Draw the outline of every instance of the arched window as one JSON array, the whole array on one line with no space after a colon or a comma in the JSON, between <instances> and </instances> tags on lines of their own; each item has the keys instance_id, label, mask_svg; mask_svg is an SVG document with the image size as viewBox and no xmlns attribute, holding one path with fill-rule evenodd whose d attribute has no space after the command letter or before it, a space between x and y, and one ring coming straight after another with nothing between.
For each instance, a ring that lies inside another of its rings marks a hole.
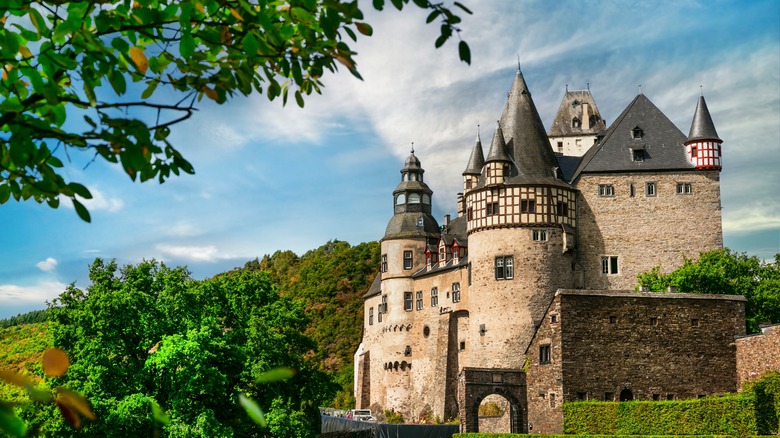
<instances>
[{"instance_id":1,"label":"arched window","mask_svg":"<svg viewBox=\"0 0 780 438\"><path fill-rule=\"evenodd\" d=\"M619 398L620 401L632 401L633 399L633 394L631 390L626 388L621 391Z\"/></svg>"},{"instance_id":2,"label":"arched window","mask_svg":"<svg viewBox=\"0 0 780 438\"><path fill-rule=\"evenodd\" d=\"M423 194L422 196L422 200L423 204L430 205L431 201L431 199L429 195L427 194Z\"/></svg>"},{"instance_id":3,"label":"arched window","mask_svg":"<svg viewBox=\"0 0 780 438\"><path fill-rule=\"evenodd\" d=\"M413 193L409 195L409 197L408 202L411 204L416 204L420 203L421 199L420 198L420 194L414 193Z\"/></svg>"},{"instance_id":4,"label":"arched window","mask_svg":"<svg viewBox=\"0 0 780 438\"><path fill-rule=\"evenodd\" d=\"M406 201L406 195L404 194L399 194L396 199L396 205L401 205L405 203Z\"/></svg>"}]
</instances>

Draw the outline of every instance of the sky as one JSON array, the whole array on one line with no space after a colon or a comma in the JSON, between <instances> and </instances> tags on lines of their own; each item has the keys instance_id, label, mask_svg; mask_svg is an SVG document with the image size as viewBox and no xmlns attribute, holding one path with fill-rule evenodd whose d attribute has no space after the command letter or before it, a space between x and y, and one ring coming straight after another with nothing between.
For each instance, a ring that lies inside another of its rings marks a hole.
<instances>
[{"instance_id":1,"label":"sky","mask_svg":"<svg viewBox=\"0 0 780 438\"><path fill-rule=\"evenodd\" d=\"M203 279L280 250L291 250L300 255L336 238L354 244L381 239L393 209L392 193L412 142L432 191L434 216L441 222L444 214L456 215L456 193L462 190L462 175L480 124L482 141L489 143L519 63L545 126L549 129L567 86L570 90L590 88L602 116L609 126L640 90L687 136L699 93L704 95L723 146L721 185L724 246L771 261L780 250L780 47L780 3L776 1L718 1L571 0L555 1L477 0L464 2L474 13L463 17L460 35L471 47L472 65L458 61L457 38L435 50L438 26L425 24L426 13L412 5L400 13L390 6L381 12L370 10L370 2L360 3L375 34L354 45L361 82L344 70L324 78L324 93L307 98L304 110L256 95L234 99L221 106L203 99L194 118L175 126L170 138L197 171L165 182L132 183L119 167L96 162L84 167L90 157L74 156L65 177L87 185L95 197L85 203L92 213L92 223L83 223L66 203L57 210L31 202L0 204L3 231L0 255L0 319L44 307L70 284L88 287L88 267L95 258L115 259L121 266L155 258L170 266L187 265L195 278ZM154 97L165 104L179 99L164 93Z\"/></svg>"}]
</instances>

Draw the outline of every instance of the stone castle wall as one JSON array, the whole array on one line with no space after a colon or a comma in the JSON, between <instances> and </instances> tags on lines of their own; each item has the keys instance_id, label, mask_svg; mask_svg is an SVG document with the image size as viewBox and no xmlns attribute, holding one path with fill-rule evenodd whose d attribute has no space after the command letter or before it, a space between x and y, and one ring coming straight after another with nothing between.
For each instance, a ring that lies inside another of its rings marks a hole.
<instances>
[{"instance_id":1,"label":"stone castle wall","mask_svg":"<svg viewBox=\"0 0 780 438\"><path fill-rule=\"evenodd\" d=\"M681 171L662 173L585 174L576 182L580 193L578 216L578 261L583 269L585 289L606 289L621 290L634 289L637 284L637 275L660 265L662 272L670 272L683 264L683 256L696 259L700 252L723 248L722 234L719 171ZM602 260L604 256L618 256L618 273L602 274ZM676 194L677 183L691 183L692 194ZM599 185L613 185L614 196L599 196ZM647 196L646 185L649 181L655 184L655 196ZM631 184L635 193L631 197Z\"/></svg>"},{"instance_id":2,"label":"stone castle wall","mask_svg":"<svg viewBox=\"0 0 780 438\"><path fill-rule=\"evenodd\" d=\"M532 341L525 353L527 362L526 372L529 433L563 433L563 415L561 407L563 400L563 374L560 307L560 299L556 297L551 304ZM549 362L544 363L540 355L540 349L545 346L549 347Z\"/></svg>"},{"instance_id":3,"label":"stone castle wall","mask_svg":"<svg viewBox=\"0 0 780 438\"><path fill-rule=\"evenodd\" d=\"M561 342L564 347L563 366L564 401L590 399L603 400L608 397L618 401L622 390L630 390L633 398L642 400L667 399L684 399L736 391L737 374L734 340L736 336L744 335L744 298L739 296L626 292L562 291L559 295L562 333Z\"/></svg>"},{"instance_id":4,"label":"stone castle wall","mask_svg":"<svg viewBox=\"0 0 780 438\"><path fill-rule=\"evenodd\" d=\"M762 333L741 338L736 340L736 352L738 385L739 391L747 383L758 379L768 371L780 371L780 324L762 328Z\"/></svg>"}]
</instances>

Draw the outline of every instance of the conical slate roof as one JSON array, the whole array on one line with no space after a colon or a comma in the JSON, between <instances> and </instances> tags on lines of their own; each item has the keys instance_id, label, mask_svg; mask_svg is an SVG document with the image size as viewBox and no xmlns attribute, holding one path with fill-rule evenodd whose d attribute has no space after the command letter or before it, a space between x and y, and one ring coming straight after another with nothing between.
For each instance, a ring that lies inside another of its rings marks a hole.
<instances>
[{"instance_id":1,"label":"conical slate roof","mask_svg":"<svg viewBox=\"0 0 780 438\"><path fill-rule=\"evenodd\" d=\"M506 150L506 144L500 123L497 123L497 127L493 137L488 155L485 161L486 163L493 162L512 162Z\"/></svg>"},{"instance_id":2,"label":"conical slate roof","mask_svg":"<svg viewBox=\"0 0 780 438\"><path fill-rule=\"evenodd\" d=\"M714 140L722 142L717 133L715 127L703 96L700 96L698 102L688 137L685 143L700 140Z\"/></svg>"},{"instance_id":3,"label":"conical slate roof","mask_svg":"<svg viewBox=\"0 0 780 438\"><path fill-rule=\"evenodd\" d=\"M542 122L531 96L521 71L519 67L516 75L500 120L500 124L503 130L508 152L515 166L508 183L531 184L547 184L569 186L558 178L555 171L558 167L555 156L550 146L548 138Z\"/></svg>"},{"instance_id":4,"label":"conical slate roof","mask_svg":"<svg viewBox=\"0 0 780 438\"><path fill-rule=\"evenodd\" d=\"M645 95L639 93L609 128L604 138L584 155L572 178L573 182L581 173L598 172L626 172L694 169L693 165L687 159L684 146L685 136ZM641 160L634 160L634 151L642 151Z\"/></svg>"},{"instance_id":5,"label":"conical slate roof","mask_svg":"<svg viewBox=\"0 0 780 438\"><path fill-rule=\"evenodd\" d=\"M476 141L473 149L466 168L463 173L463 175L480 175L485 162L483 150L480 137L477 135Z\"/></svg>"}]
</instances>

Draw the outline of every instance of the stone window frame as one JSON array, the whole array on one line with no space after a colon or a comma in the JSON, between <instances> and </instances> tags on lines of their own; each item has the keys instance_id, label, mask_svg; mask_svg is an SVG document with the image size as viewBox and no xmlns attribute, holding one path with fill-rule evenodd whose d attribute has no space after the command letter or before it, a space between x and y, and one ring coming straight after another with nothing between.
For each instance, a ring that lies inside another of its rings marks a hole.
<instances>
[{"instance_id":1,"label":"stone window frame","mask_svg":"<svg viewBox=\"0 0 780 438\"><path fill-rule=\"evenodd\" d=\"M634 182L629 182L629 197L633 198L636 195L636 191Z\"/></svg>"},{"instance_id":2,"label":"stone window frame","mask_svg":"<svg viewBox=\"0 0 780 438\"><path fill-rule=\"evenodd\" d=\"M546 365L551 363L551 345L549 344L539 345L539 365Z\"/></svg>"},{"instance_id":3,"label":"stone window frame","mask_svg":"<svg viewBox=\"0 0 780 438\"><path fill-rule=\"evenodd\" d=\"M404 250L403 253L403 264L404 262L403 269L406 270L411 270L413 267L413 251L411 250Z\"/></svg>"},{"instance_id":4,"label":"stone window frame","mask_svg":"<svg viewBox=\"0 0 780 438\"><path fill-rule=\"evenodd\" d=\"M677 182L676 185L676 194L681 195L691 195L692 193L692 183L688 182Z\"/></svg>"},{"instance_id":5,"label":"stone window frame","mask_svg":"<svg viewBox=\"0 0 780 438\"><path fill-rule=\"evenodd\" d=\"M656 182L654 181L649 181L645 183L645 193L646 197L653 197L657 196L657 189Z\"/></svg>"},{"instance_id":6,"label":"stone window frame","mask_svg":"<svg viewBox=\"0 0 780 438\"><path fill-rule=\"evenodd\" d=\"M421 291L417 291L416 293L415 300L416 310L419 311L423 309L423 292Z\"/></svg>"},{"instance_id":7,"label":"stone window frame","mask_svg":"<svg viewBox=\"0 0 780 438\"><path fill-rule=\"evenodd\" d=\"M599 197L613 197L615 196L614 191L614 186L611 184L599 184L598 189L598 193Z\"/></svg>"},{"instance_id":8,"label":"stone window frame","mask_svg":"<svg viewBox=\"0 0 780 438\"><path fill-rule=\"evenodd\" d=\"M434 287L432 288L431 289L431 307L438 307L438 287Z\"/></svg>"},{"instance_id":9,"label":"stone window frame","mask_svg":"<svg viewBox=\"0 0 780 438\"><path fill-rule=\"evenodd\" d=\"M461 301L461 297L460 282L453 282L452 285L452 303L456 303Z\"/></svg>"},{"instance_id":10,"label":"stone window frame","mask_svg":"<svg viewBox=\"0 0 780 438\"><path fill-rule=\"evenodd\" d=\"M374 313L374 307L370 307L369 310L369 325L373 325Z\"/></svg>"},{"instance_id":11,"label":"stone window frame","mask_svg":"<svg viewBox=\"0 0 780 438\"><path fill-rule=\"evenodd\" d=\"M601 257L601 275L617 275L620 273L619 264L619 256L615 255L605 255Z\"/></svg>"},{"instance_id":12,"label":"stone window frame","mask_svg":"<svg viewBox=\"0 0 780 438\"><path fill-rule=\"evenodd\" d=\"M496 256L494 263L494 272L496 280L512 280L514 277L514 269L513 256Z\"/></svg>"},{"instance_id":13,"label":"stone window frame","mask_svg":"<svg viewBox=\"0 0 780 438\"><path fill-rule=\"evenodd\" d=\"M408 312L409 312L413 310L413 292L409 291L405 291L404 294L404 310Z\"/></svg>"},{"instance_id":14,"label":"stone window frame","mask_svg":"<svg viewBox=\"0 0 780 438\"><path fill-rule=\"evenodd\" d=\"M547 231L548 230L537 229L533 229L532 232L532 240L536 242L544 242L548 240Z\"/></svg>"},{"instance_id":15,"label":"stone window frame","mask_svg":"<svg viewBox=\"0 0 780 438\"><path fill-rule=\"evenodd\" d=\"M387 258L387 254L382 254L381 256L380 271L384 273L388 271L388 265Z\"/></svg>"}]
</instances>

